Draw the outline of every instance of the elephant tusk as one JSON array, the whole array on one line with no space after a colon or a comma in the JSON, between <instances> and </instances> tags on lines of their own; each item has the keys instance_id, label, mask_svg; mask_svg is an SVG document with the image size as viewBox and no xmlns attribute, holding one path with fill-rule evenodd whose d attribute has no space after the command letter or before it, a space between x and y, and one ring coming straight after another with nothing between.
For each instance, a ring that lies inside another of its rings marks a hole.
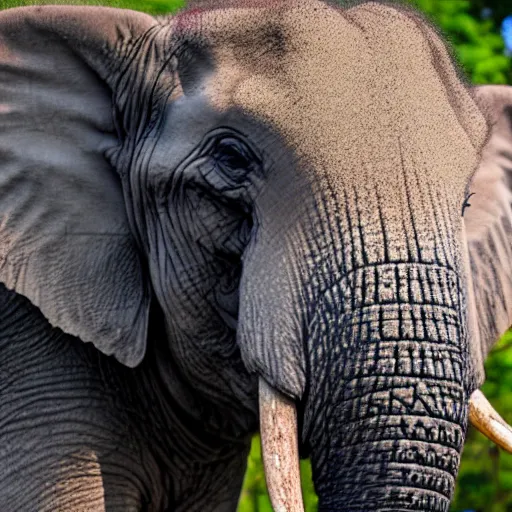
<instances>
[{"instance_id":1,"label":"elephant tusk","mask_svg":"<svg viewBox=\"0 0 512 512\"><path fill-rule=\"evenodd\" d=\"M272 505L276 512L303 512L304 508L301 490L298 448L298 432L296 407L292 401L268 385L261 377L259 383L259 397L260 425L263 461L267 485Z\"/></svg>"},{"instance_id":2,"label":"elephant tusk","mask_svg":"<svg viewBox=\"0 0 512 512\"><path fill-rule=\"evenodd\" d=\"M480 390L475 390L471 396L469 406L469 419L472 425L484 435L506 451L512 454L512 429L495 410Z\"/></svg>"}]
</instances>

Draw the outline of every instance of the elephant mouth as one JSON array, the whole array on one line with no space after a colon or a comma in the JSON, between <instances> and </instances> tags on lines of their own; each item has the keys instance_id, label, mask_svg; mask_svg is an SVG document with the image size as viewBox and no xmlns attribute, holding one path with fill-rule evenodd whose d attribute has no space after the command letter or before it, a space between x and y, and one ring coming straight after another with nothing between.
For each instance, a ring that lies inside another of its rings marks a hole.
<instances>
[{"instance_id":1,"label":"elephant mouth","mask_svg":"<svg viewBox=\"0 0 512 512\"><path fill-rule=\"evenodd\" d=\"M259 378L259 389L260 429L261 435L263 460L268 490L273 507L276 512L303 512L304 508L300 482L297 411L294 402L278 391L268 385L264 379ZM472 393L469 404L469 421L479 431L507 452L512 453L512 429L494 409L479 389Z\"/></svg>"}]
</instances>

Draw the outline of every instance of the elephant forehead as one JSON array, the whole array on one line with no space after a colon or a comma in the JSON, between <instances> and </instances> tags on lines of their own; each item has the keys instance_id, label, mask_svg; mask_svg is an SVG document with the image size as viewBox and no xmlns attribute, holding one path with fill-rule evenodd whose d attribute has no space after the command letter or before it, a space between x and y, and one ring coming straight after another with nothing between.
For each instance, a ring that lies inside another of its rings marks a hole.
<instances>
[{"instance_id":1,"label":"elephant forehead","mask_svg":"<svg viewBox=\"0 0 512 512\"><path fill-rule=\"evenodd\" d=\"M389 173L401 172L399 145L405 147L410 158L418 162L426 162L421 172L430 174L433 180L442 179L462 191L476 163L477 147L482 144L487 130L485 120L457 76L444 47L433 30L412 15L394 8L371 2L346 10L337 9L315 0L286 3L276 7L212 11L201 17L201 35L210 41L216 68L207 81L205 92L217 109L239 108L274 127L299 156L307 160L312 168L332 169L339 184L351 180L385 175L389 183ZM451 95L465 96L464 105L456 113L446 86L452 87ZM466 124L460 120L464 116L472 119L473 133L468 135ZM443 62L437 62L433 50L445 53Z\"/></svg>"}]
</instances>

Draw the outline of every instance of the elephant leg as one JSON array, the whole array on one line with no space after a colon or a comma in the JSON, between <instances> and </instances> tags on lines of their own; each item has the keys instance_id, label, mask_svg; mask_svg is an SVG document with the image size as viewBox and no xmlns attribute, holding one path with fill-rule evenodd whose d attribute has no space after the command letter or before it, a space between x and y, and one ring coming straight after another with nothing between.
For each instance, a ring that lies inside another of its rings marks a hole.
<instances>
[{"instance_id":1,"label":"elephant leg","mask_svg":"<svg viewBox=\"0 0 512 512\"><path fill-rule=\"evenodd\" d=\"M0 286L0 510L23 512L76 512L149 511L166 510L168 491L162 465L151 449L145 430L150 422L140 418L135 405L139 402L130 392L116 362L99 354L90 344L86 344L51 327L41 314L24 298Z\"/></svg>"}]
</instances>

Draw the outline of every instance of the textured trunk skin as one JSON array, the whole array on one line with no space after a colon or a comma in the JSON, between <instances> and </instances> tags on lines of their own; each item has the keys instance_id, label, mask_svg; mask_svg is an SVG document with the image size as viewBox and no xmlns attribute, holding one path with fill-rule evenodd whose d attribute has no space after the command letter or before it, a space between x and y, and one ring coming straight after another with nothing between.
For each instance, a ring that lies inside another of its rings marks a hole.
<instances>
[{"instance_id":1,"label":"textured trunk skin","mask_svg":"<svg viewBox=\"0 0 512 512\"><path fill-rule=\"evenodd\" d=\"M454 270L435 264L387 264L357 269L327 293L313 326L312 340L328 335L334 345L323 352L311 345L312 374L321 377L311 386L305 421L311 446L314 479L319 498L319 511L326 512L413 510L422 511L448 511L458 469L467 420L467 397L464 371L467 355L465 323L460 314L462 303L459 280ZM326 314L339 301L344 304L344 314L324 331Z\"/></svg>"},{"instance_id":2,"label":"textured trunk skin","mask_svg":"<svg viewBox=\"0 0 512 512\"><path fill-rule=\"evenodd\" d=\"M448 387L422 386L418 378L415 391L399 388L371 393L361 399L348 400L343 406L349 409L356 409L361 402L367 402L363 407L376 410L358 422L341 427L340 438L329 446L330 457L325 461L328 473L334 472L337 476L331 481L317 480L317 487L321 498L319 510L323 512L346 511L376 511L393 510L448 511L454 488L464 437L464 430L460 416L465 416L465 410L456 413L459 418L453 419L454 415L434 405L440 392L451 398L455 392ZM386 395L392 397L395 405L377 412ZM414 408L423 408L425 403L429 404L429 417L418 413L412 414Z\"/></svg>"}]
</instances>

